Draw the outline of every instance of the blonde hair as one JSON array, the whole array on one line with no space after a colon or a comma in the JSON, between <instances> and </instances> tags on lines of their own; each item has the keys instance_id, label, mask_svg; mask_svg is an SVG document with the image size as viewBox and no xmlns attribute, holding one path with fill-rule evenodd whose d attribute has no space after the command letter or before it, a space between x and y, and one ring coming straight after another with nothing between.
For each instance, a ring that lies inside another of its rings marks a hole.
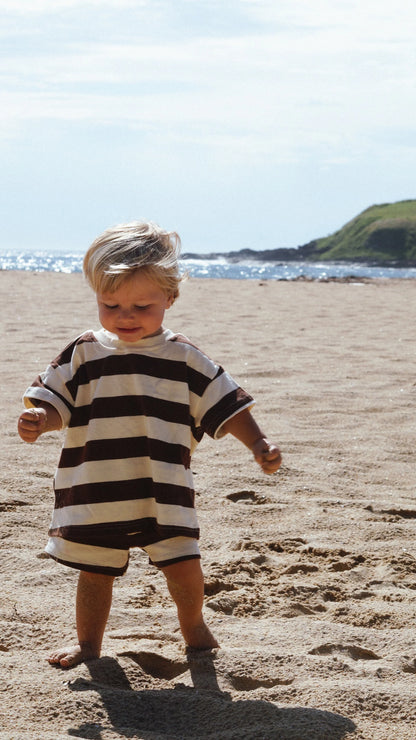
<instances>
[{"instance_id":1,"label":"blonde hair","mask_svg":"<svg viewBox=\"0 0 416 740\"><path fill-rule=\"evenodd\" d=\"M183 278L179 269L180 239L177 233L165 231L153 222L136 221L109 228L93 241L84 258L82 271L95 293L111 293L117 290L121 283L138 271L143 272L169 296L175 300L179 294L179 284Z\"/></svg>"}]
</instances>

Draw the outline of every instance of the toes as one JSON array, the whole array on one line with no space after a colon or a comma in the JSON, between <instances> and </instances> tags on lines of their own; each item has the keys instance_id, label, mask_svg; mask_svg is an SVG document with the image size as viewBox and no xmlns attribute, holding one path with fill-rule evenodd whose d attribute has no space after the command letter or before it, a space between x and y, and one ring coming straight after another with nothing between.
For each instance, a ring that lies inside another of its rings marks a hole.
<instances>
[{"instance_id":1,"label":"toes","mask_svg":"<svg viewBox=\"0 0 416 740\"><path fill-rule=\"evenodd\" d=\"M60 666L64 668L68 668L71 667L77 663L75 662L80 662L75 660L74 656L64 656L59 662Z\"/></svg>"},{"instance_id":2,"label":"toes","mask_svg":"<svg viewBox=\"0 0 416 740\"><path fill-rule=\"evenodd\" d=\"M82 658L79 650L72 652L68 650L64 650L53 654L47 659L50 664L60 666L64 668L68 668L73 666L80 662Z\"/></svg>"},{"instance_id":3,"label":"toes","mask_svg":"<svg viewBox=\"0 0 416 740\"><path fill-rule=\"evenodd\" d=\"M96 652L90 649L86 649L76 644L74 647L66 648L51 654L47 659L50 664L65 668L70 668L75 666L82 662L90 660L99 657L99 651Z\"/></svg>"},{"instance_id":4,"label":"toes","mask_svg":"<svg viewBox=\"0 0 416 740\"><path fill-rule=\"evenodd\" d=\"M55 653L51 655L47 658L47 659L50 664L56 664L60 662L61 658L65 656L65 653Z\"/></svg>"}]
</instances>

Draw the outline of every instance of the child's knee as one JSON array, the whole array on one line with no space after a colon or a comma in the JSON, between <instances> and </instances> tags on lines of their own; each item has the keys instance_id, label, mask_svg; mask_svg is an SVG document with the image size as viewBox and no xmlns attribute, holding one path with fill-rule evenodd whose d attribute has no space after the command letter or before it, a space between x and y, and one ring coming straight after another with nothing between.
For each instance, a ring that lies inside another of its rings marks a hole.
<instances>
[{"instance_id":1,"label":"child's knee","mask_svg":"<svg viewBox=\"0 0 416 740\"><path fill-rule=\"evenodd\" d=\"M195 560L185 561L168 566L163 569L169 591L178 608L180 614L184 611L190 615L201 612L204 598L204 581L199 559Z\"/></svg>"},{"instance_id":2,"label":"child's knee","mask_svg":"<svg viewBox=\"0 0 416 740\"><path fill-rule=\"evenodd\" d=\"M184 586L188 585L195 586L201 583L203 584L203 575L199 558L179 562L169 565L163 567L162 570L169 584L176 584L179 586Z\"/></svg>"},{"instance_id":3,"label":"child's knee","mask_svg":"<svg viewBox=\"0 0 416 740\"><path fill-rule=\"evenodd\" d=\"M111 575L93 572L81 570L79 574L79 581L85 584L97 585L105 587L107 586L111 586L115 578Z\"/></svg>"}]
</instances>

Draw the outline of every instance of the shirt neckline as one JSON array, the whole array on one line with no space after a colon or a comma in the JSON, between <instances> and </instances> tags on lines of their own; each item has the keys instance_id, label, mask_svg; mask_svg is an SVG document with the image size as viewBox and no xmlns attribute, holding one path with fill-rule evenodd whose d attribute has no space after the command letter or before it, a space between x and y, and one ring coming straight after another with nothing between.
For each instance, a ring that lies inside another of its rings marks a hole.
<instances>
[{"instance_id":1,"label":"shirt neckline","mask_svg":"<svg viewBox=\"0 0 416 740\"><path fill-rule=\"evenodd\" d=\"M175 334L169 329L164 329L161 333L151 337L147 337L134 342L127 342L118 338L116 334L110 332L103 328L92 332L96 339L100 344L108 348L117 349L129 349L134 350L159 346L163 345L168 340Z\"/></svg>"}]
</instances>

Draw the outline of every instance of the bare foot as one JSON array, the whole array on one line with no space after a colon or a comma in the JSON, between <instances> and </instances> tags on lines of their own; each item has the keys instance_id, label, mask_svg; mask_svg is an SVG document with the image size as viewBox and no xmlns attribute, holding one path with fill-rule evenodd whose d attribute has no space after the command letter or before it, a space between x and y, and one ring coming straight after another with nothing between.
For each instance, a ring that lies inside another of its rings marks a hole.
<instances>
[{"instance_id":1,"label":"bare foot","mask_svg":"<svg viewBox=\"0 0 416 740\"><path fill-rule=\"evenodd\" d=\"M64 648L56 652L49 656L48 661L51 665L55 665L64 668L70 668L75 666L82 662L100 657L99 655L94 653L90 648L86 646L75 645L68 648Z\"/></svg>"},{"instance_id":2,"label":"bare foot","mask_svg":"<svg viewBox=\"0 0 416 740\"><path fill-rule=\"evenodd\" d=\"M219 644L201 617L201 622L197 625L193 627L188 626L184 629L182 625L182 632L188 647L195 649L205 650L220 647Z\"/></svg>"}]
</instances>

